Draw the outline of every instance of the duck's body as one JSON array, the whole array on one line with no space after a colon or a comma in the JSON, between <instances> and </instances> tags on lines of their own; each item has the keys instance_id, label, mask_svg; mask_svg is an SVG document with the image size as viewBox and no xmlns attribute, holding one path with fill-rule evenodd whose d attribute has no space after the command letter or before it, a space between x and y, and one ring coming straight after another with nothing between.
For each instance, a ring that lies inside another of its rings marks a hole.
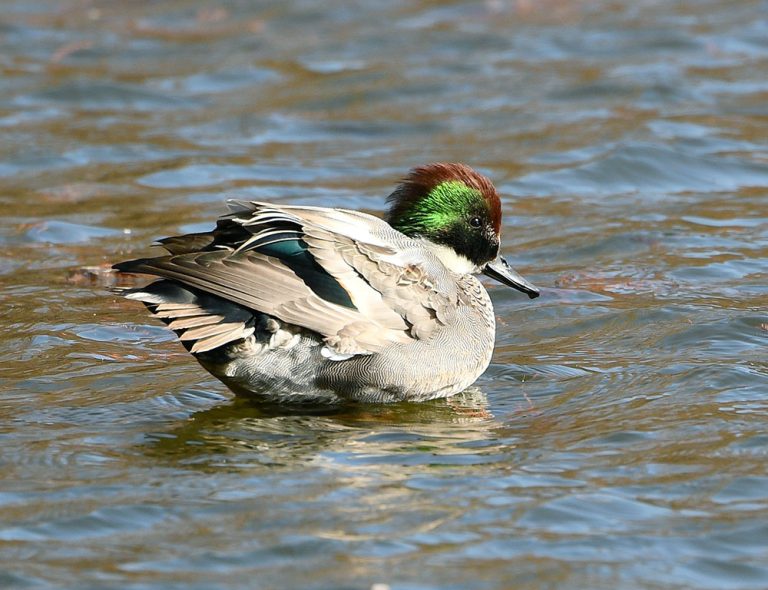
<instances>
[{"instance_id":1,"label":"duck's body","mask_svg":"<svg viewBox=\"0 0 768 590\"><path fill-rule=\"evenodd\" d=\"M145 287L127 291L125 296L142 301L175 332L206 369L237 393L250 393L281 400L346 399L377 402L418 401L453 395L473 383L490 363L495 333L494 312L486 290L471 273L482 270L534 297L539 292L497 258L500 215L497 197L490 182L465 166L438 164L415 169L393 195L389 221L411 234L406 235L379 218L349 210L231 201L232 213L220 219L214 232L169 238L161 242L170 254L166 256L116 264L116 269L150 274L163 278ZM437 212L425 201L429 197L455 202L449 211ZM427 230L430 223L443 230L440 236ZM489 187L496 202L485 195Z\"/></svg>"}]
</instances>

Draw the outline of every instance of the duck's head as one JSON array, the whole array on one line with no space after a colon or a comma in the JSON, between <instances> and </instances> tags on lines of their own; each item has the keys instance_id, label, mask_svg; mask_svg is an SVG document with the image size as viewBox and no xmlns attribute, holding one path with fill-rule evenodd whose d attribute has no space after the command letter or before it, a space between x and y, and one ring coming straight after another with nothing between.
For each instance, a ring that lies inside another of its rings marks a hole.
<instances>
[{"instance_id":1,"label":"duck's head","mask_svg":"<svg viewBox=\"0 0 768 590\"><path fill-rule=\"evenodd\" d=\"M390 205L387 220L391 226L410 237L428 241L432 250L438 255L445 266L454 272L461 274L481 272L534 298L539 295L539 290L512 269L500 255L501 203L497 192L491 181L468 166L458 163L434 163L412 169L387 199Z\"/></svg>"}]
</instances>

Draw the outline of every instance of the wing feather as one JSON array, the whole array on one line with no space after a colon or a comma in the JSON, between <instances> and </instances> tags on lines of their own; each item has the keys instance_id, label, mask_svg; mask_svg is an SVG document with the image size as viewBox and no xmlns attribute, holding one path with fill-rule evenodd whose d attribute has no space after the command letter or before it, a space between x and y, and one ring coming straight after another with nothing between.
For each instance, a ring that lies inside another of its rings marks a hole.
<instances>
[{"instance_id":1,"label":"wing feather","mask_svg":"<svg viewBox=\"0 0 768 590\"><path fill-rule=\"evenodd\" d=\"M115 268L159 276L319 333L338 355L373 353L390 344L430 337L439 326L451 323L457 301L455 284L441 276L448 271L421 244L404 236L376 217L353 211L315 207L280 206L246 201L230 201L231 214L220 218L215 232L162 240L170 255L121 263ZM194 346L206 350L253 330L241 322L226 322L224 316L212 314L201 316L199 307L185 303L162 303L154 310L158 316L168 319L171 328L183 331L181 339L197 341ZM350 306L324 298L320 293L333 294L328 288L340 288L349 296ZM206 246L204 250L190 251L198 244Z\"/></svg>"}]
</instances>

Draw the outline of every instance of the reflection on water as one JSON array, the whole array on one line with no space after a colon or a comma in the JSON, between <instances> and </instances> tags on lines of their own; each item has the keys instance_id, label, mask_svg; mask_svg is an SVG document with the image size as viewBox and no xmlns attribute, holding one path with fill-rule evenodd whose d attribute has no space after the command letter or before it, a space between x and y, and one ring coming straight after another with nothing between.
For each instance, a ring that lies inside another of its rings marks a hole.
<instances>
[{"instance_id":1,"label":"reflection on water","mask_svg":"<svg viewBox=\"0 0 768 590\"><path fill-rule=\"evenodd\" d=\"M425 451L424 440L435 439L428 451L436 456L461 455L455 458L461 465L472 461L476 451L461 452L462 443L485 440L496 421L489 412L487 398L482 392L469 390L450 399L418 404L374 405L357 404L280 406L247 399L237 399L193 414L177 427L150 435L146 452L151 456L155 455L203 464L226 462L232 457L251 452L256 462L267 462L271 465L297 465L314 461L317 455L328 451L339 452L352 438L352 449L355 454L365 445L381 454L384 460L388 455L394 464L400 464L410 453ZM359 439L360 431L374 432L382 427L398 427L389 433ZM446 438L445 429L450 424L451 436ZM174 398L168 405L179 404L179 398Z\"/></svg>"},{"instance_id":2,"label":"reflection on water","mask_svg":"<svg viewBox=\"0 0 768 590\"><path fill-rule=\"evenodd\" d=\"M38 0L8 5L0 19L0 208L0 569L0 586L11 588L367 588L381 582L395 589L610 588L768 588L768 437L765 433L768 329L768 175L765 112L768 68L768 22L763 2L605 2L600 0L382 3L224 2L205 7L183 0L165 3ZM233 398L137 305L108 294L110 263L150 252L145 246L161 236L208 229L228 196L383 211L385 194L410 166L436 160L462 160L491 175L505 196L505 256L545 291L535 302L489 284L498 318L497 352L475 391L421 405L279 407Z\"/></svg>"}]
</instances>

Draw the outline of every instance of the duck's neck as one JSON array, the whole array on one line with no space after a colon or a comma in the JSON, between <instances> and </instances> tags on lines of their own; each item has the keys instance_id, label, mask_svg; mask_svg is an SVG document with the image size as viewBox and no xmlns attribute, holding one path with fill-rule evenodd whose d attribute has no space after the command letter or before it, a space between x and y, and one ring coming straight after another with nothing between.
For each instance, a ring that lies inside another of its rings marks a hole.
<instances>
[{"instance_id":1,"label":"duck's neck","mask_svg":"<svg viewBox=\"0 0 768 590\"><path fill-rule=\"evenodd\" d=\"M436 256L447 269L456 274L462 275L478 273L480 269L466 257L456 252L452 247L436 243L422 238L423 245Z\"/></svg>"}]
</instances>

